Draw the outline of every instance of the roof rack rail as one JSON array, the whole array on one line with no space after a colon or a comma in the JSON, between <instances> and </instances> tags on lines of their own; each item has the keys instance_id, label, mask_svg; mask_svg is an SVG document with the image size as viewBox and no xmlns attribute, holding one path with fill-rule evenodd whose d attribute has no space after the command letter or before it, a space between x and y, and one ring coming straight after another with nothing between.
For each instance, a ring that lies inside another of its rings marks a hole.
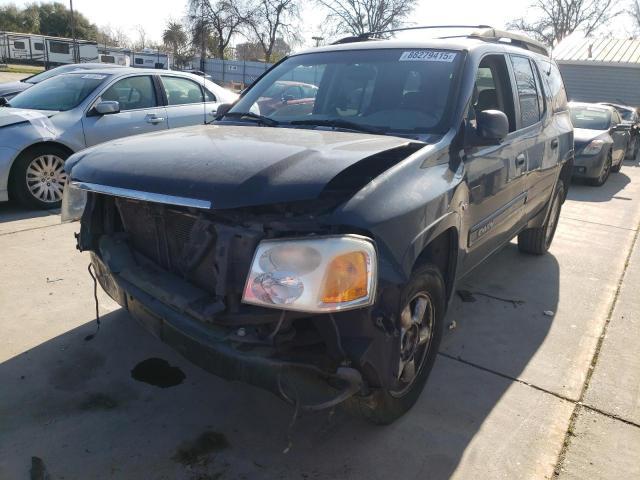
<instances>
[{"instance_id":1,"label":"roof rack rail","mask_svg":"<svg viewBox=\"0 0 640 480\"><path fill-rule=\"evenodd\" d=\"M468 37L485 41L498 42L502 42L507 39L511 45L512 45L538 53L546 56L550 56L548 47L541 42L520 34L512 32L500 30L490 27L488 27L483 30L471 33Z\"/></svg>"},{"instance_id":2,"label":"roof rack rail","mask_svg":"<svg viewBox=\"0 0 640 480\"><path fill-rule=\"evenodd\" d=\"M443 37L439 38L471 38L489 42L505 42L507 39L509 44L538 53L549 56L549 51L547 46L540 42L523 35L512 32L496 29L487 25L428 25L424 26L405 27L379 31L368 32L354 36L345 37L336 41L332 44L338 44L358 42L371 40L375 37L386 34L405 31L436 29L458 29L462 28L471 29L479 29L469 34Z\"/></svg>"},{"instance_id":3,"label":"roof rack rail","mask_svg":"<svg viewBox=\"0 0 640 480\"><path fill-rule=\"evenodd\" d=\"M377 31L366 32L355 36L350 36L342 38L332 43L333 45L338 44L349 43L372 40L372 37L378 37L381 35L398 32L405 31L435 29L461 28L474 29L490 29L493 27L486 25L428 25L424 26L404 27L399 28Z\"/></svg>"}]
</instances>

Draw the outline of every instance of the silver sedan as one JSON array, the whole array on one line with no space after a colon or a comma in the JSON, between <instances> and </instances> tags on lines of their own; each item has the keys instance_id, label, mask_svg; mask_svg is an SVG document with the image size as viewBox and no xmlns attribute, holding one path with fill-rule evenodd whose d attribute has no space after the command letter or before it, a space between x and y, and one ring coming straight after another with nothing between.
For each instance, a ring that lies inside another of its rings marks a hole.
<instances>
[{"instance_id":1,"label":"silver sedan","mask_svg":"<svg viewBox=\"0 0 640 480\"><path fill-rule=\"evenodd\" d=\"M181 72L124 68L120 69L106 68L102 70L79 71L56 76L38 84L12 98L9 103L0 98L0 143L0 202L12 198L25 205L38 208L54 208L59 206L66 177L63 163L71 154L99 143L127 136L192 125L207 123L214 119L217 108L221 103L233 103L237 95L201 77Z\"/></svg>"}]
</instances>

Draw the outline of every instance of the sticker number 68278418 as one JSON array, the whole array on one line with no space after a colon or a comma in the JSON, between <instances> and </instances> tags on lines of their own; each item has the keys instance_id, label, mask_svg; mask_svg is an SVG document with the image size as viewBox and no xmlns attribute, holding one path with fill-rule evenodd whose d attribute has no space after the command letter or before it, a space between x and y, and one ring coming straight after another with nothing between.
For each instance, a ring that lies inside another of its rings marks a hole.
<instances>
[{"instance_id":1,"label":"sticker number 68278418","mask_svg":"<svg viewBox=\"0 0 640 480\"><path fill-rule=\"evenodd\" d=\"M429 50L415 50L411 51L404 51L401 55L399 61L417 61L440 62L451 62L456 58L456 53L452 52L437 51Z\"/></svg>"}]
</instances>

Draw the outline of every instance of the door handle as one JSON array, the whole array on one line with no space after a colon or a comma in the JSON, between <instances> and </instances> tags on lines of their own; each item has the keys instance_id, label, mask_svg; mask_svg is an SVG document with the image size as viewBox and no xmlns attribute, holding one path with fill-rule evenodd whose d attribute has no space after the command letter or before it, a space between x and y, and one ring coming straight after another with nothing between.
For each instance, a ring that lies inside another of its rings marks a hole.
<instances>
[{"instance_id":1,"label":"door handle","mask_svg":"<svg viewBox=\"0 0 640 480\"><path fill-rule=\"evenodd\" d=\"M522 166L524 165L526 161L526 157L525 155L521 153L516 158L516 162L515 160L516 166Z\"/></svg>"},{"instance_id":2,"label":"door handle","mask_svg":"<svg viewBox=\"0 0 640 480\"><path fill-rule=\"evenodd\" d=\"M550 145L551 149L555 149L558 148L559 144L559 143L558 139L553 139Z\"/></svg>"},{"instance_id":3,"label":"door handle","mask_svg":"<svg viewBox=\"0 0 640 480\"><path fill-rule=\"evenodd\" d=\"M165 118L163 117L159 117L154 115L150 115L146 117L146 119L147 123L154 124L156 124L161 123L165 121Z\"/></svg>"}]
</instances>

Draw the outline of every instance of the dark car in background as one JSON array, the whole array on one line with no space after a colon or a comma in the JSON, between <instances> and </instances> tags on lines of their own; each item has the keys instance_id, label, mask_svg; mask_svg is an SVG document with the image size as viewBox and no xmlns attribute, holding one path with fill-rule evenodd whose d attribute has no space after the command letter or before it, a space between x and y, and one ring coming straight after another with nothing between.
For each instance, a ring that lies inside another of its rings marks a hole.
<instances>
[{"instance_id":1,"label":"dark car in background","mask_svg":"<svg viewBox=\"0 0 640 480\"><path fill-rule=\"evenodd\" d=\"M274 83L268 90L263 93L261 98L257 102L261 115L282 114L287 114L293 110L299 112L310 113L318 88L316 85L295 81L285 80L281 80Z\"/></svg>"},{"instance_id":2,"label":"dark car in background","mask_svg":"<svg viewBox=\"0 0 640 480\"><path fill-rule=\"evenodd\" d=\"M410 41L357 38L291 55L270 69L232 105L220 106L215 124L123 139L79 152L66 162L70 177L63 203L63 219L81 218L78 249L90 252L97 278L105 291L154 334L204 369L228 379L243 381L269 390L303 410L318 410L346 402L375 423L390 423L402 415L417 401L433 366L445 325L445 313L459 280L517 235L521 252L539 255L549 250L570 182L573 157L573 132L561 73L543 45L516 34L488 29L463 37ZM315 86L306 109L273 112L260 104L267 93L293 78ZM517 267L526 277L528 261Z\"/></svg>"},{"instance_id":3,"label":"dark car in background","mask_svg":"<svg viewBox=\"0 0 640 480\"><path fill-rule=\"evenodd\" d=\"M0 83L0 96L9 100L19 93L47 79L60 74L81 70L102 69L113 67L118 68L121 66L102 63L81 63L79 64L63 65L28 77L16 82L12 82Z\"/></svg>"},{"instance_id":4,"label":"dark car in background","mask_svg":"<svg viewBox=\"0 0 640 480\"><path fill-rule=\"evenodd\" d=\"M633 159L637 156L640 145L640 116L637 108L631 106L602 102L601 104L610 106L616 109L621 117L623 125L629 125L630 129L629 143L628 145L626 159Z\"/></svg>"},{"instance_id":5,"label":"dark car in background","mask_svg":"<svg viewBox=\"0 0 640 480\"><path fill-rule=\"evenodd\" d=\"M592 185L599 186L603 185L608 178L610 173L619 171L625 158L630 136L630 126L623 123L618 111L609 105L571 102L569 106L574 127L575 149L575 160L573 172L574 177L587 179Z\"/></svg>"}]
</instances>

